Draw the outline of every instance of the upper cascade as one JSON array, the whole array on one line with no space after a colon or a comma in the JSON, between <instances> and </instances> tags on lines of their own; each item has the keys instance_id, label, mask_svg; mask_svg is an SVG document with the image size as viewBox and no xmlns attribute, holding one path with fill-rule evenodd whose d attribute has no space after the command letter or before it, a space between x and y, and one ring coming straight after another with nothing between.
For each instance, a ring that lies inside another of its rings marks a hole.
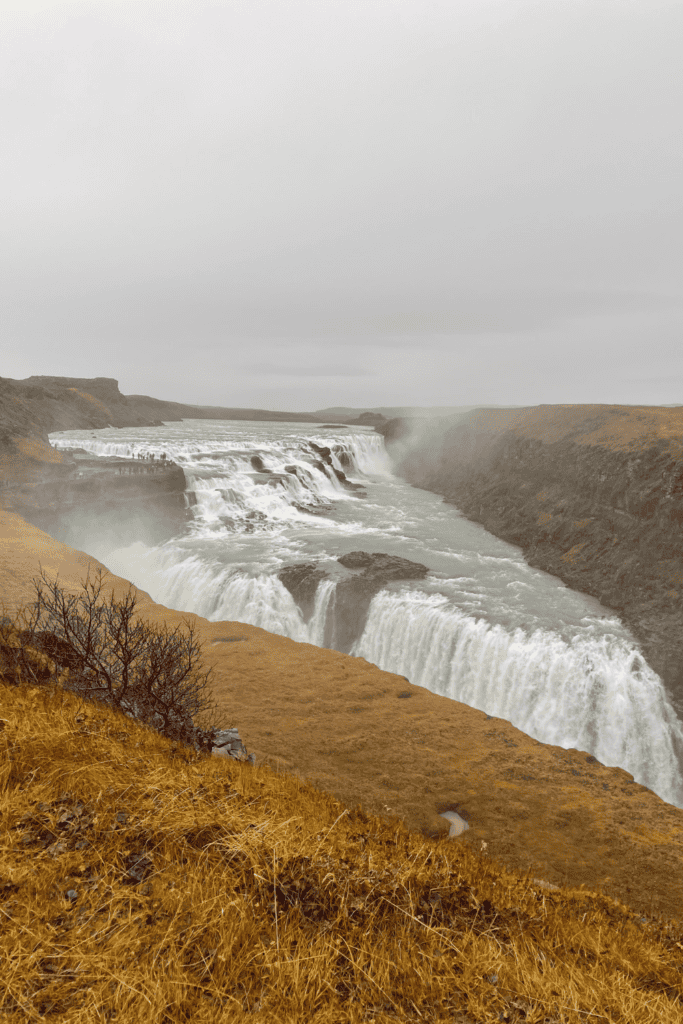
<instances>
[{"instance_id":1,"label":"upper cascade","mask_svg":"<svg viewBox=\"0 0 683 1024\"><path fill-rule=\"evenodd\" d=\"M270 441L232 441L228 448L223 440L205 441L195 446L189 442L126 440L117 434L75 438L54 437L51 442L58 451L67 452L77 446L99 457L114 456L131 459L166 458L181 468L185 477L185 495L193 516L194 533L226 529L232 532L269 532L280 522L301 514L323 515L330 510L331 502L346 498L363 498L367 496L363 479L368 475L391 476L391 469L382 438L374 433L356 433L322 444L310 439L286 437Z\"/></svg>"}]
</instances>

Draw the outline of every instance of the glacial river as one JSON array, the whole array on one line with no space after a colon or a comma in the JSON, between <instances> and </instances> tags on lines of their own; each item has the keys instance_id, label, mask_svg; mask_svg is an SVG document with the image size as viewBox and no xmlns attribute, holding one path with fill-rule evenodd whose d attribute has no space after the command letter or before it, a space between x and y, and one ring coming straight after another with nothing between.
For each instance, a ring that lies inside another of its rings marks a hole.
<instances>
[{"instance_id":1,"label":"glacial river","mask_svg":"<svg viewBox=\"0 0 683 1024\"><path fill-rule=\"evenodd\" d=\"M373 598L364 632L350 652L428 689L506 720L538 741L588 751L605 765L622 767L666 801L683 808L683 728L657 674L647 665L633 636L616 615L593 598L567 588L559 579L527 565L520 550L492 535L433 493L412 487L395 475L382 437L369 428L187 419L160 427L65 431L49 434L56 448L79 447L95 455L166 456L184 469L187 501L195 517L187 533L153 549L131 537L129 545L112 550L90 536L77 545L165 606L216 620L244 621L298 641L321 645L336 582L320 583L311 620L306 624L292 596L275 575L284 565L311 560L334 572L337 556L358 549L395 554L426 565L432 572L425 580L393 583ZM319 456L309 443L331 448L332 465L365 489L366 498L344 488L330 467L316 468Z\"/></svg>"}]
</instances>

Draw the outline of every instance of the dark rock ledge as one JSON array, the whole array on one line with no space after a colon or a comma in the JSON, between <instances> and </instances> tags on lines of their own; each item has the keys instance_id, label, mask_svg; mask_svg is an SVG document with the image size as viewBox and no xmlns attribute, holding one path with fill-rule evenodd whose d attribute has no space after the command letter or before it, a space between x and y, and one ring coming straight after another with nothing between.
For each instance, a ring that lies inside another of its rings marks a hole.
<instances>
[{"instance_id":1,"label":"dark rock ledge","mask_svg":"<svg viewBox=\"0 0 683 1024\"><path fill-rule=\"evenodd\" d=\"M2 507L7 511L14 512L63 543L79 548L85 535L112 547L124 546L137 539L152 547L184 533L193 516L185 496L185 477L182 468L168 459L139 459L108 456L93 457L79 449L62 450L65 461L54 467L59 473L45 473L38 480L8 481L2 491Z\"/></svg>"},{"instance_id":2,"label":"dark rock ledge","mask_svg":"<svg viewBox=\"0 0 683 1024\"><path fill-rule=\"evenodd\" d=\"M324 647L348 653L356 640L362 635L372 598L391 582L423 579L430 571L427 566L391 554L354 551L337 558L337 563L350 572L334 577L338 580L333 605L326 624ZM323 579L333 579L332 575L313 562L285 566L278 574L278 578L293 596L307 622L313 613L316 590Z\"/></svg>"}]
</instances>

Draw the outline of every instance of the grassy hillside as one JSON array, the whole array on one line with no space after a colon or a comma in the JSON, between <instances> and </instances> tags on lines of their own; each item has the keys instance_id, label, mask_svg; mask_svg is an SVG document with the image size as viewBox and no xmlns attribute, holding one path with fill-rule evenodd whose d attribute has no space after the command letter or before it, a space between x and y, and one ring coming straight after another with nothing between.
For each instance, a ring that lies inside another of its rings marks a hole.
<instances>
[{"instance_id":1,"label":"grassy hillside","mask_svg":"<svg viewBox=\"0 0 683 1024\"><path fill-rule=\"evenodd\" d=\"M480 851L424 836L344 805L322 791L271 768L200 754L111 709L76 697L47 656L29 650L28 657L50 675L40 687L0 673L0 909L5 924L0 931L0 1008L8 1024L30 1021L225 1024L244 1021L319 1024L334 1022L486 1024L490 1022L674 1024L683 1018L683 928L646 919L605 895L545 885L525 874L503 870ZM4 642L19 644L8 626Z\"/></svg>"}]
</instances>

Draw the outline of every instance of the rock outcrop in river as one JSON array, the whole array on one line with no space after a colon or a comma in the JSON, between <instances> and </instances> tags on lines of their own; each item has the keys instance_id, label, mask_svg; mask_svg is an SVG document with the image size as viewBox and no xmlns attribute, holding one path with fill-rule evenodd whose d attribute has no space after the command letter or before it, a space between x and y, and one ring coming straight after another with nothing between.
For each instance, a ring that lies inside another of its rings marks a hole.
<instances>
[{"instance_id":1,"label":"rock outcrop in river","mask_svg":"<svg viewBox=\"0 0 683 1024\"><path fill-rule=\"evenodd\" d=\"M332 612L327 621L323 646L347 653L351 650L353 643L362 635L372 598L389 583L397 581L422 579L430 572L427 566L391 554L354 551L338 557L336 561L350 572L337 581ZM290 592L301 609L307 622L312 614L317 587L322 580L331 578L329 574L314 563L299 563L282 568L277 577Z\"/></svg>"},{"instance_id":2,"label":"rock outcrop in river","mask_svg":"<svg viewBox=\"0 0 683 1024\"><path fill-rule=\"evenodd\" d=\"M616 612L638 641L649 664L663 679L679 712L683 712L683 408L589 405L533 407L519 410L477 410L457 420L433 423L392 420L376 429L384 435L388 451L397 458L396 472L412 485L435 491L493 534L521 548L528 563L558 577L573 589L589 594ZM416 440L416 426L423 432Z\"/></svg>"}]
</instances>

